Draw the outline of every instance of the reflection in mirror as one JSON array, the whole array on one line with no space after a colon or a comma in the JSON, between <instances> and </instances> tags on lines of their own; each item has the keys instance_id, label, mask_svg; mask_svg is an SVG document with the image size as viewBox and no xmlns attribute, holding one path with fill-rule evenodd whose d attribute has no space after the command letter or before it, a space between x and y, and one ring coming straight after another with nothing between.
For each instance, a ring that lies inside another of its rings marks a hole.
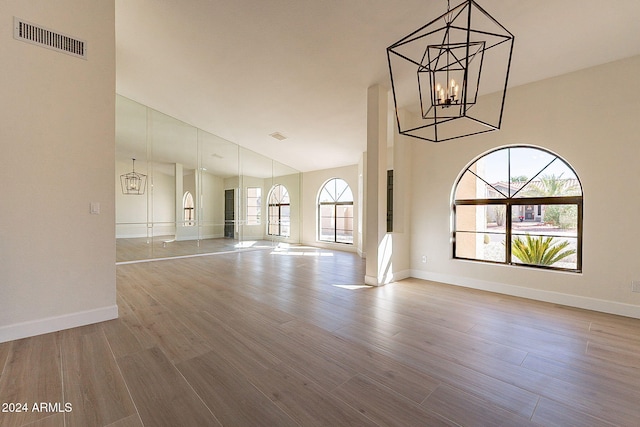
<instances>
[{"instance_id":1,"label":"reflection in mirror","mask_svg":"<svg viewBox=\"0 0 640 427\"><path fill-rule=\"evenodd\" d=\"M199 129L123 97L116 96L116 223L117 261L123 262L271 247L280 242L299 243L299 208L300 172L217 136ZM286 184L291 200L288 236L270 236L268 232L268 202L266 198L275 183ZM120 188L120 175L131 172L132 158L136 158L135 171L147 175L147 192L139 195L124 194Z\"/></svg>"}]
</instances>

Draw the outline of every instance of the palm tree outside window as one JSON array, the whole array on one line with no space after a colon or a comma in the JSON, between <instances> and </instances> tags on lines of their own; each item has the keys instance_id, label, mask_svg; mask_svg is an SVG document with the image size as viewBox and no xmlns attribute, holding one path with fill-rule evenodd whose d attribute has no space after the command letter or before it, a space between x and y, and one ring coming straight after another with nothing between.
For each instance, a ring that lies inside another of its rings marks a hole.
<instances>
[{"instance_id":1,"label":"palm tree outside window","mask_svg":"<svg viewBox=\"0 0 640 427\"><path fill-rule=\"evenodd\" d=\"M582 219L583 201L582 186L574 169L564 160L555 154L543 148L528 146L511 146L492 151L477 158L462 171L455 187L453 204L453 258L580 272L582 268Z\"/></svg>"}]
</instances>

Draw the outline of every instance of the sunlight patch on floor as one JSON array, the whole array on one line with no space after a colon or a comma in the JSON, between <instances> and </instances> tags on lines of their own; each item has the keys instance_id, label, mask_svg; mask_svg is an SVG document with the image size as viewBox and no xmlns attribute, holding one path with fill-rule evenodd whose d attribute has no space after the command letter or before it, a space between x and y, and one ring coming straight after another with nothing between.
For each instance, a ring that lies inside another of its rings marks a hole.
<instances>
[{"instance_id":1,"label":"sunlight patch on floor","mask_svg":"<svg viewBox=\"0 0 640 427\"><path fill-rule=\"evenodd\" d=\"M372 288L372 286L361 284L333 284L332 286L344 289L351 290L356 290L368 288Z\"/></svg>"},{"instance_id":2,"label":"sunlight patch on floor","mask_svg":"<svg viewBox=\"0 0 640 427\"><path fill-rule=\"evenodd\" d=\"M317 248L301 246L293 246L286 244L279 244L271 253L271 255L298 256L325 257L332 257L335 255L331 252L323 251Z\"/></svg>"}]
</instances>

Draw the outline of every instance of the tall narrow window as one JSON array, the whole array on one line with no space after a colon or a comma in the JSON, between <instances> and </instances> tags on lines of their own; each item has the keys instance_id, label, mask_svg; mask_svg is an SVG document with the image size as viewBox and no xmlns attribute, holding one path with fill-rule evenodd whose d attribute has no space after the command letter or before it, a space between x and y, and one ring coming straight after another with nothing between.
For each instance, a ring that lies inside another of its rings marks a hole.
<instances>
[{"instance_id":1,"label":"tall narrow window","mask_svg":"<svg viewBox=\"0 0 640 427\"><path fill-rule=\"evenodd\" d=\"M325 183L321 189L318 198L318 240L323 241L349 244L353 244L353 194L348 184L343 180L339 178L333 178Z\"/></svg>"},{"instance_id":2,"label":"tall narrow window","mask_svg":"<svg viewBox=\"0 0 640 427\"><path fill-rule=\"evenodd\" d=\"M247 187L247 225L259 225L261 220L261 187Z\"/></svg>"},{"instance_id":3,"label":"tall narrow window","mask_svg":"<svg viewBox=\"0 0 640 427\"><path fill-rule=\"evenodd\" d=\"M277 184L270 191L268 199L268 216L269 214L267 231L268 235L286 237L290 236L290 199L289 194L285 186Z\"/></svg>"},{"instance_id":4,"label":"tall narrow window","mask_svg":"<svg viewBox=\"0 0 640 427\"><path fill-rule=\"evenodd\" d=\"M183 204L184 216L183 218L185 226L191 226L195 225L195 209L194 200L192 195L188 190L184 195L183 200Z\"/></svg>"},{"instance_id":5,"label":"tall narrow window","mask_svg":"<svg viewBox=\"0 0 640 427\"><path fill-rule=\"evenodd\" d=\"M387 216L386 220L387 224L387 232L393 232L393 182L394 170L388 170L387 173Z\"/></svg>"},{"instance_id":6,"label":"tall narrow window","mask_svg":"<svg viewBox=\"0 0 640 427\"><path fill-rule=\"evenodd\" d=\"M581 184L575 172L566 161L544 149L526 146L514 146L496 150L482 156L471 163L462 173L456 185L453 204L454 226L454 258L581 272L582 268L582 228L583 198Z\"/></svg>"}]
</instances>

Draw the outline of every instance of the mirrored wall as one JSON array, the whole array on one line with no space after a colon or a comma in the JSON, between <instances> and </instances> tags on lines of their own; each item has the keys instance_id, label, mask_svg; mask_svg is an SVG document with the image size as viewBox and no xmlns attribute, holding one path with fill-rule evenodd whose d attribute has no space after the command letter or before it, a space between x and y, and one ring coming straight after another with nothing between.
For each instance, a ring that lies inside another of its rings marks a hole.
<instances>
[{"instance_id":1,"label":"mirrored wall","mask_svg":"<svg viewBox=\"0 0 640 427\"><path fill-rule=\"evenodd\" d=\"M278 244L297 244L300 238L300 172L294 169L221 138L118 95L116 101L116 224L117 262L121 262L272 247Z\"/></svg>"}]
</instances>

